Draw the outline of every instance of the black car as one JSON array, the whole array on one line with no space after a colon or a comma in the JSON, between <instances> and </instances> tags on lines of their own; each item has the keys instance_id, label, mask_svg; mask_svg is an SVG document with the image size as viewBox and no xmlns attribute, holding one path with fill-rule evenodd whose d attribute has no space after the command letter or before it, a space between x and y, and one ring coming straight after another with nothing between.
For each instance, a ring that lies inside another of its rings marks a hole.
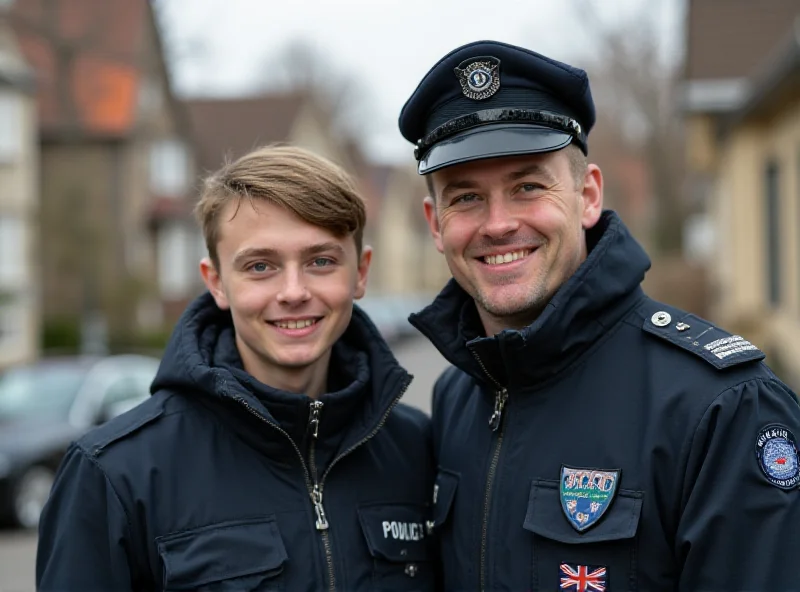
<instances>
[{"instance_id":1,"label":"black car","mask_svg":"<svg viewBox=\"0 0 800 592\"><path fill-rule=\"evenodd\" d=\"M65 357L45 359L30 365L13 367L0 375L0 521L25 528L36 528L39 516L48 497L56 470L69 444L93 426L100 424L140 403L149 396L149 388L158 368L159 359L138 355L116 355L99 357Z\"/></svg>"}]
</instances>

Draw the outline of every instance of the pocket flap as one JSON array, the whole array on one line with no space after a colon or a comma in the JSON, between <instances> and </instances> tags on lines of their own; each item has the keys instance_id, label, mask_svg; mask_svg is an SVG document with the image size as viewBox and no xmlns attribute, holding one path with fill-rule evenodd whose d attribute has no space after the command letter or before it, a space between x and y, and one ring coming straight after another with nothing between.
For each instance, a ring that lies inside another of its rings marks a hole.
<instances>
[{"instance_id":1,"label":"pocket flap","mask_svg":"<svg viewBox=\"0 0 800 592\"><path fill-rule=\"evenodd\" d=\"M450 512L460 478L459 474L440 467L435 481L433 498L434 506L434 527L438 527L445 522Z\"/></svg>"},{"instance_id":2,"label":"pocket flap","mask_svg":"<svg viewBox=\"0 0 800 592\"><path fill-rule=\"evenodd\" d=\"M274 516L267 519L221 523L157 538L157 546L164 565L165 583L172 589L190 589L213 582L239 577L279 570L287 559L286 551Z\"/></svg>"},{"instance_id":3,"label":"pocket flap","mask_svg":"<svg viewBox=\"0 0 800 592\"><path fill-rule=\"evenodd\" d=\"M592 543L633 538L637 532L643 498L643 492L620 489L606 512L597 524L584 532L579 532L573 528L562 510L560 495L559 482L539 480L533 482L530 493L528 507L523 527L527 530L541 536L557 541L570 544Z\"/></svg>"},{"instance_id":4,"label":"pocket flap","mask_svg":"<svg viewBox=\"0 0 800 592\"><path fill-rule=\"evenodd\" d=\"M371 554L374 557L396 562L425 561L430 559L429 543L425 525L429 510L425 504L402 503L378 503L359 506L358 510L360 522Z\"/></svg>"}]
</instances>

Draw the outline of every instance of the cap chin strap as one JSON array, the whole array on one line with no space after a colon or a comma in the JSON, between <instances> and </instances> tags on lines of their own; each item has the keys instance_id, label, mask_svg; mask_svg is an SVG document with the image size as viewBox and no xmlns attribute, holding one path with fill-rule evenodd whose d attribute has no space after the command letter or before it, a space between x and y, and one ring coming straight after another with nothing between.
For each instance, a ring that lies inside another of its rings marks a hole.
<instances>
[{"instance_id":1,"label":"cap chin strap","mask_svg":"<svg viewBox=\"0 0 800 592\"><path fill-rule=\"evenodd\" d=\"M434 144L446 138L469 129L488 124L503 123L525 123L539 125L569 134L575 138L582 148L586 146L586 137L581 126L575 119L547 111L512 108L499 108L478 111L450 120L436 128L418 141L414 150L415 159L419 161Z\"/></svg>"}]
</instances>

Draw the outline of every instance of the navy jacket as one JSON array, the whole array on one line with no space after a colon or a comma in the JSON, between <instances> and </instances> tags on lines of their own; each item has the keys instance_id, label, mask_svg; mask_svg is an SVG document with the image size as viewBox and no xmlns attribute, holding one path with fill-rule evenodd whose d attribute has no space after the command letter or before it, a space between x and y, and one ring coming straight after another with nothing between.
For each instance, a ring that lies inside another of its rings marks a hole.
<instances>
[{"instance_id":1,"label":"navy jacket","mask_svg":"<svg viewBox=\"0 0 800 592\"><path fill-rule=\"evenodd\" d=\"M62 464L41 521L36 584L41 591L108 592L130 590L299 590L429 590L434 588L435 553L426 529L434 477L429 420L422 412L398 403L410 380L366 316L354 306L353 320L333 350L328 393L317 404L307 397L267 388L244 372L236 349L230 314L219 310L207 293L187 309L173 335L152 388L153 396L139 407L95 429L73 445Z\"/></svg>"},{"instance_id":2,"label":"navy jacket","mask_svg":"<svg viewBox=\"0 0 800 592\"><path fill-rule=\"evenodd\" d=\"M745 339L728 334L703 319L649 299L639 287L650 261L614 213L606 212L587 238L591 254L577 272L562 286L537 320L522 331L507 330L492 338L484 337L473 301L452 281L432 304L412 320L453 365L436 383L433 405L434 446L439 468L436 485L435 526L441 544L446 590L735 591L800 590L797 565L800 554L800 496L795 435L800 435L800 409L792 392L760 361L765 356Z\"/></svg>"}]
</instances>

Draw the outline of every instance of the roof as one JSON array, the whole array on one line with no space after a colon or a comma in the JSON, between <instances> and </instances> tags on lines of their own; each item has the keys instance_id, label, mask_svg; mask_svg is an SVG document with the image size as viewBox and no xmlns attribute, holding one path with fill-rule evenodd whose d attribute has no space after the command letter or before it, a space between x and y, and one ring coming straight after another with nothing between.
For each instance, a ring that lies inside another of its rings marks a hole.
<instances>
[{"instance_id":1,"label":"roof","mask_svg":"<svg viewBox=\"0 0 800 592\"><path fill-rule=\"evenodd\" d=\"M684 76L686 80L720 79L749 77L775 47L777 40L782 39L792 27L795 17L800 15L800 0L689 0L687 19L687 51Z\"/></svg>"},{"instance_id":2,"label":"roof","mask_svg":"<svg viewBox=\"0 0 800 592\"><path fill-rule=\"evenodd\" d=\"M36 73L38 91L40 124L43 132L77 131L99 136L119 136L132 131L136 116L142 45L145 39L144 30L153 15L146 0L21 0L12 5L9 19L25 59Z\"/></svg>"},{"instance_id":3,"label":"roof","mask_svg":"<svg viewBox=\"0 0 800 592\"><path fill-rule=\"evenodd\" d=\"M216 170L228 159L235 159L264 144L288 141L294 123L308 97L299 93L286 93L231 99L193 99L185 101L192 127L197 148L199 165L203 173Z\"/></svg>"},{"instance_id":4,"label":"roof","mask_svg":"<svg viewBox=\"0 0 800 592\"><path fill-rule=\"evenodd\" d=\"M800 96L800 15L795 21L795 25L788 35L776 45L776 50L755 74L752 78L752 91L747 97L742 106L727 123L727 129L736 125L744 119L773 112L788 101L796 101Z\"/></svg>"}]
</instances>

